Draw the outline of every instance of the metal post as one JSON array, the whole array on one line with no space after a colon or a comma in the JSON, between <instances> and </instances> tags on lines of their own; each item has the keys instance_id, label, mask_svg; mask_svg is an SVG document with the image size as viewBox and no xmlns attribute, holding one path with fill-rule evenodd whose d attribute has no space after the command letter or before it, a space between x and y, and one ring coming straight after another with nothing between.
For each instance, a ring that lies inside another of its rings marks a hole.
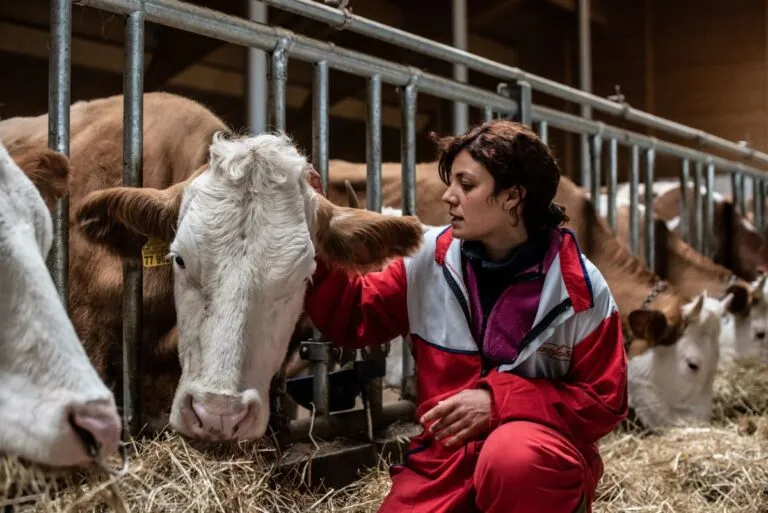
<instances>
[{"instance_id":1,"label":"metal post","mask_svg":"<svg viewBox=\"0 0 768 513\"><path fill-rule=\"evenodd\" d=\"M655 163L655 148L648 148L646 151L646 169L645 192L645 233L646 237L645 244L646 261L648 266L651 271L655 271L655 235L654 231L653 196L654 167Z\"/></svg>"},{"instance_id":2,"label":"metal post","mask_svg":"<svg viewBox=\"0 0 768 513\"><path fill-rule=\"evenodd\" d=\"M329 144L329 69L327 61L321 61L315 64L314 73L313 96L312 139L312 156L313 166L321 178L323 192L327 194L329 178L328 162L329 152L328 148Z\"/></svg>"},{"instance_id":3,"label":"metal post","mask_svg":"<svg viewBox=\"0 0 768 513\"><path fill-rule=\"evenodd\" d=\"M247 99L248 121L249 130L251 134L257 134L265 131L267 123L267 58L264 51L256 48L247 47ZM267 6L262 2L255 0L246 0L249 19L263 24L267 23Z\"/></svg>"},{"instance_id":4,"label":"metal post","mask_svg":"<svg viewBox=\"0 0 768 513\"><path fill-rule=\"evenodd\" d=\"M710 158L707 163L706 186L706 198L704 212L705 221L703 225L707 228L703 232L703 249L702 253L706 256L711 258L713 253L711 245L711 241L712 237L711 233L714 225L714 199L713 194L714 190L715 170L714 164Z\"/></svg>"},{"instance_id":5,"label":"metal post","mask_svg":"<svg viewBox=\"0 0 768 513\"><path fill-rule=\"evenodd\" d=\"M125 32L124 112L123 186L143 187L143 104L144 38L144 11L135 11L126 16ZM132 435L136 435L141 427L140 382L140 361L142 334L143 275L141 262L131 259L123 260L123 417L126 431Z\"/></svg>"},{"instance_id":6,"label":"metal post","mask_svg":"<svg viewBox=\"0 0 768 513\"><path fill-rule=\"evenodd\" d=\"M545 121L540 121L539 124L539 136L542 141L546 144L548 144L548 123Z\"/></svg>"},{"instance_id":7,"label":"metal post","mask_svg":"<svg viewBox=\"0 0 768 513\"><path fill-rule=\"evenodd\" d=\"M591 199L597 212L600 213L600 198L601 176L601 164L602 142L602 136L599 133L592 138L593 147L592 156L591 183Z\"/></svg>"},{"instance_id":8,"label":"metal post","mask_svg":"<svg viewBox=\"0 0 768 513\"><path fill-rule=\"evenodd\" d=\"M679 178L680 182L681 210L680 213L680 233L683 240L689 244L691 243L690 236L692 232L690 224L690 212L687 192L687 188L690 178L690 163L688 159L684 159L681 166Z\"/></svg>"},{"instance_id":9,"label":"metal post","mask_svg":"<svg viewBox=\"0 0 768 513\"><path fill-rule=\"evenodd\" d=\"M416 215L416 198L415 193L416 175L416 128L415 123L417 100L416 77L414 77L402 92L401 99L402 124L401 139L401 151L402 173L401 177L402 191L402 209L403 215ZM402 355L402 370L401 397L405 399L416 399L410 396L409 390L415 390L414 373L415 366L408 339L404 337Z\"/></svg>"},{"instance_id":10,"label":"metal post","mask_svg":"<svg viewBox=\"0 0 768 513\"><path fill-rule=\"evenodd\" d=\"M639 176L639 146L633 145L631 151L630 188L630 249L634 255L638 255L639 237L639 224L638 213L639 209L638 200Z\"/></svg>"},{"instance_id":11,"label":"metal post","mask_svg":"<svg viewBox=\"0 0 768 513\"><path fill-rule=\"evenodd\" d=\"M467 50L467 9L466 0L452 0L452 14L453 44L455 48L462 50ZM467 130L469 117L468 105L461 102L453 102L453 122L454 134L461 134ZM467 83L468 78L468 72L466 66L458 64L453 64L453 77L455 81Z\"/></svg>"},{"instance_id":12,"label":"metal post","mask_svg":"<svg viewBox=\"0 0 768 513\"><path fill-rule=\"evenodd\" d=\"M703 177L703 166L701 162L697 160L695 168L693 194L694 210L695 228L695 243L693 246L698 252L703 252L703 232L704 228L703 224L702 205L702 198L701 189Z\"/></svg>"},{"instance_id":13,"label":"metal post","mask_svg":"<svg viewBox=\"0 0 768 513\"><path fill-rule=\"evenodd\" d=\"M734 171L730 171L729 174L731 189L731 194L734 207L735 211L740 215L743 215L743 211L740 210L741 204L740 193L741 193L739 185L740 177L740 173Z\"/></svg>"},{"instance_id":14,"label":"metal post","mask_svg":"<svg viewBox=\"0 0 768 513\"><path fill-rule=\"evenodd\" d=\"M377 212L381 212L382 205L381 190L381 176L382 154L381 142L382 106L382 89L381 78L378 74L369 78L368 89L368 108L366 158L367 166L366 191L368 209Z\"/></svg>"},{"instance_id":15,"label":"metal post","mask_svg":"<svg viewBox=\"0 0 768 513\"><path fill-rule=\"evenodd\" d=\"M608 190L608 207L607 211L609 224L614 235L616 234L616 193L617 185L618 163L618 142L616 138L611 138L609 142L609 167Z\"/></svg>"},{"instance_id":16,"label":"metal post","mask_svg":"<svg viewBox=\"0 0 768 513\"><path fill-rule=\"evenodd\" d=\"M530 84L525 81L518 81L517 85L519 89L518 103L519 119L521 123L531 128L533 123L532 108L532 92Z\"/></svg>"},{"instance_id":17,"label":"metal post","mask_svg":"<svg viewBox=\"0 0 768 513\"><path fill-rule=\"evenodd\" d=\"M740 212L742 216L746 216L747 211L746 204L746 184L745 175L742 171L739 174L738 186L739 188L739 204ZM742 168L741 164L739 167Z\"/></svg>"},{"instance_id":18,"label":"metal post","mask_svg":"<svg viewBox=\"0 0 768 513\"><path fill-rule=\"evenodd\" d=\"M287 38L284 37L279 39L271 55L270 72L270 94L271 116L270 123L275 130L281 131L285 131L286 107L287 56L287 49L289 42Z\"/></svg>"},{"instance_id":19,"label":"metal post","mask_svg":"<svg viewBox=\"0 0 768 513\"><path fill-rule=\"evenodd\" d=\"M483 108L483 118L484 122L487 122L493 120L494 113L492 108L487 106Z\"/></svg>"},{"instance_id":20,"label":"metal post","mask_svg":"<svg viewBox=\"0 0 768 513\"><path fill-rule=\"evenodd\" d=\"M761 185L762 180L752 175L753 189L753 223L758 232L761 232L764 225L763 216L764 218L764 196Z\"/></svg>"},{"instance_id":21,"label":"metal post","mask_svg":"<svg viewBox=\"0 0 768 513\"><path fill-rule=\"evenodd\" d=\"M759 202L759 206L761 214L760 218L760 222L757 226L758 231L762 235L764 235L766 230L766 226L768 223L768 219L766 219L765 210L766 188L768 186L768 182L764 179L760 179L761 187L759 188L759 192L757 200Z\"/></svg>"},{"instance_id":22,"label":"metal post","mask_svg":"<svg viewBox=\"0 0 768 513\"><path fill-rule=\"evenodd\" d=\"M590 0L579 0L578 10L579 40L580 87L582 91L589 93L592 89L591 46L590 5ZM588 136L582 133L581 140L581 172L582 186L586 187L590 180L590 168L589 145ZM592 111L590 105L581 104L581 117L591 119L592 115Z\"/></svg>"},{"instance_id":23,"label":"metal post","mask_svg":"<svg viewBox=\"0 0 768 513\"><path fill-rule=\"evenodd\" d=\"M70 150L70 111L71 41L71 0L52 0L50 20L51 29L49 67L48 147L53 150L68 155ZM69 212L69 196L65 195L56 203L53 219L53 244L49 255L47 264L60 297L66 311L68 311L68 271L69 253L68 234Z\"/></svg>"}]
</instances>

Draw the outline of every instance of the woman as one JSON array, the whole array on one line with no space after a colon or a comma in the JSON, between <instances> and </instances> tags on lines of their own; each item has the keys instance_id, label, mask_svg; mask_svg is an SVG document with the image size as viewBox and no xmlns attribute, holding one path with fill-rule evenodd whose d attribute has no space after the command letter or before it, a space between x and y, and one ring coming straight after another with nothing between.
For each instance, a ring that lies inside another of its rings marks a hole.
<instances>
[{"instance_id":1,"label":"woman","mask_svg":"<svg viewBox=\"0 0 768 513\"><path fill-rule=\"evenodd\" d=\"M615 302L600 272L580 253L573 232L559 227L569 218L553 201L561 172L549 148L529 129L513 122L497 120L480 125L459 136L439 139L439 174L448 187L443 197L452 219L450 226L429 231L416 255L395 261L381 272L362 276L329 269L320 261L307 296L307 311L318 328L338 344L359 347L382 343L399 335L411 334L418 373L417 417L426 430L412 440L405 466L392 466L392 489L382 505L380 512L569 512L589 510L603 469L596 442L627 416L627 364L622 341L620 318Z\"/></svg>"}]
</instances>

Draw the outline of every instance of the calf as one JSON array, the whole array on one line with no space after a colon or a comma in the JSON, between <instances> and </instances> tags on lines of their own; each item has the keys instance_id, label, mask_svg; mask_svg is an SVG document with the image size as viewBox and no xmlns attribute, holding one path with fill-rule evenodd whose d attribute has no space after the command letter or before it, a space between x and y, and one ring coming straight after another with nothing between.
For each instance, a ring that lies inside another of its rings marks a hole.
<instances>
[{"instance_id":1,"label":"calf","mask_svg":"<svg viewBox=\"0 0 768 513\"><path fill-rule=\"evenodd\" d=\"M28 154L23 164L29 170L27 177L10 156L4 145L0 144L0 280L4 296L0 304L0 435L0 452L17 455L36 462L56 466L76 465L90 461L93 449L105 456L115 451L119 441L121 427L113 396L90 363L63 306L46 266L46 260L53 241L52 221L48 208L65 192L70 166L65 156L46 150Z\"/></svg>"}]
</instances>

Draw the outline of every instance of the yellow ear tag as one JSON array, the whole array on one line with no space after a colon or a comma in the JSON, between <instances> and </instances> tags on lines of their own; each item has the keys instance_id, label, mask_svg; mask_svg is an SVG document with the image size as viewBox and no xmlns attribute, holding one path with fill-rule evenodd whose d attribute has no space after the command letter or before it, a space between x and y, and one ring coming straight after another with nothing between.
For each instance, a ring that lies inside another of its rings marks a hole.
<instances>
[{"instance_id":1,"label":"yellow ear tag","mask_svg":"<svg viewBox=\"0 0 768 513\"><path fill-rule=\"evenodd\" d=\"M142 260L144 268L148 268L169 265L171 264L171 260L167 258L169 251L169 245L166 241L155 238L150 238L142 248Z\"/></svg>"}]
</instances>

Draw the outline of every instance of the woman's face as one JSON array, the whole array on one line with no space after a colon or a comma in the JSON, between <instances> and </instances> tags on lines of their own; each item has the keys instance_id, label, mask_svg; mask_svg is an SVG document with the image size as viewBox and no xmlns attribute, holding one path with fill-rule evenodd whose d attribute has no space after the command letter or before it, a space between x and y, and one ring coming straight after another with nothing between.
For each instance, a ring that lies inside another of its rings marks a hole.
<instances>
[{"instance_id":1,"label":"woman's face","mask_svg":"<svg viewBox=\"0 0 768 513\"><path fill-rule=\"evenodd\" d=\"M493 196L495 180L483 164L473 159L467 151L463 150L457 155L452 164L450 184L441 199L448 204L454 238L468 240L488 240L500 231L509 231L514 224L509 212L511 208L516 208L520 201L517 187L503 191L497 196ZM519 226L523 226L521 218Z\"/></svg>"}]
</instances>

